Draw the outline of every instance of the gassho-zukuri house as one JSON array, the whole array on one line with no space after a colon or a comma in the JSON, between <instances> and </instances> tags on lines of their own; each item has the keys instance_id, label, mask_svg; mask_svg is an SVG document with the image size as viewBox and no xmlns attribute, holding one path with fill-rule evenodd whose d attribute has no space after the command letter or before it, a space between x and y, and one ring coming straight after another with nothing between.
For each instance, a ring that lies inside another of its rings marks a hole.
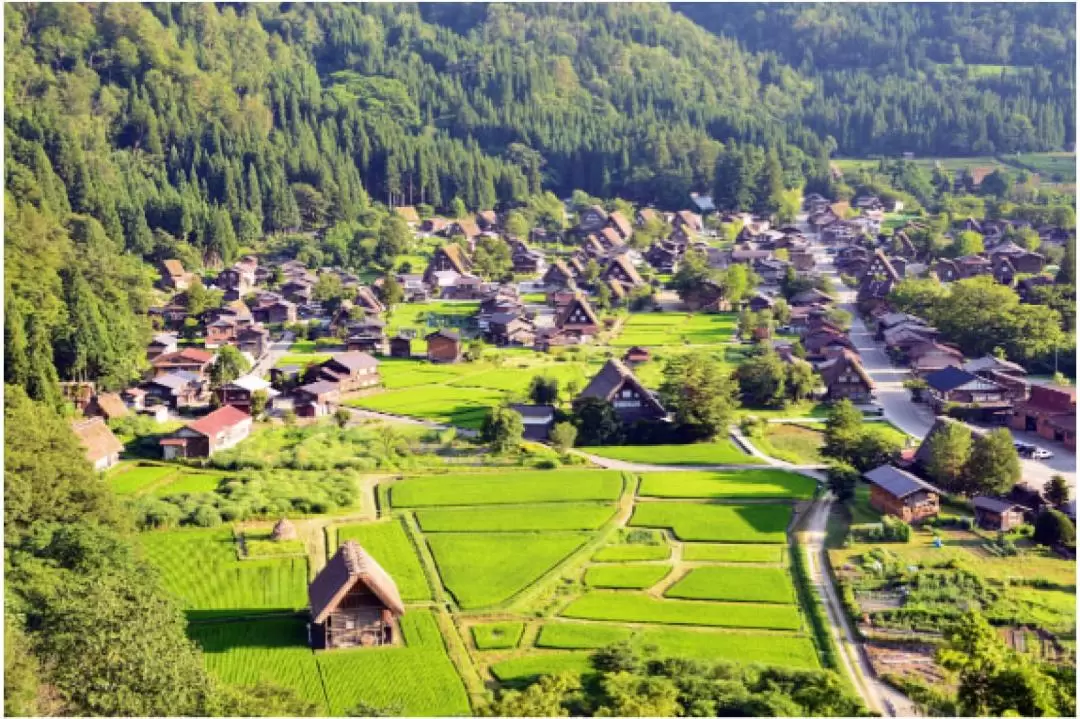
<instances>
[{"instance_id":1,"label":"gassho-zukuri house","mask_svg":"<svg viewBox=\"0 0 1080 719\"><path fill-rule=\"evenodd\" d=\"M401 640L398 618L404 614L405 609L395 582L375 560L355 541L350 540L343 543L338 550L309 586L308 591L312 620L309 626L309 643L315 649L382 646L399 644Z\"/></svg>"}]
</instances>

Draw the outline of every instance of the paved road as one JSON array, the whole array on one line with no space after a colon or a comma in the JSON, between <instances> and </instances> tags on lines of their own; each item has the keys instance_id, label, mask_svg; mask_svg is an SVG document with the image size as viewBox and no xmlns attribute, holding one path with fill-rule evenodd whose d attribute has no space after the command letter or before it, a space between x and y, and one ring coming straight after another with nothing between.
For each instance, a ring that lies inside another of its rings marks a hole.
<instances>
[{"instance_id":1,"label":"paved road","mask_svg":"<svg viewBox=\"0 0 1080 719\"><path fill-rule=\"evenodd\" d=\"M920 442L930 430L934 421L934 415L927 405L911 401L910 394L901 384L909 375L904 368L893 366L883 349L883 345L873 340L873 334L865 325L855 310L855 290L843 285L830 255L825 254L823 246L813 243L813 248L818 267L822 273L829 277L837 289L839 307L851 313L853 317L850 335L852 342L859 351L864 367L876 384L875 396L884 409L886 419ZM1056 474L1062 475L1076 491L1076 456L1061 445L1047 441L1031 433L1011 430L1016 440L1042 447L1054 453L1051 459L1038 461L1021 459L1023 481L1040 488ZM809 239L814 243L814 235L805 223L804 216L800 215L800 225Z\"/></svg>"},{"instance_id":2,"label":"paved road","mask_svg":"<svg viewBox=\"0 0 1080 719\"><path fill-rule=\"evenodd\" d=\"M257 360L252 369L251 373L261 377L268 374L270 370L280 358L287 354L294 340L294 336L292 332L284 332L280 341L271 344L269 350Z\"/></svg>"}]
</instances>

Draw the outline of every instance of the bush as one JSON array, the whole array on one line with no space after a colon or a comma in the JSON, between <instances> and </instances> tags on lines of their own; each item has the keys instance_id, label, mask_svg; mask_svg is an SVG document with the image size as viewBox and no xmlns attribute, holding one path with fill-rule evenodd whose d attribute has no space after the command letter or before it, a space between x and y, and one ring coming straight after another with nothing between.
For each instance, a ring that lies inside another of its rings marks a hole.
<instances>
[{"instance_id":1,"label":"bush","mask_svg":"<svg viewBox=\"0 0 1080 719\"><path fill-rule=\"evenodd\" d=\"M1045 546L1052 546L1063 543L1068 544L1075 541L1075 528L1067 516L1058 510L1050 509L1044 509L1036 519L1033 537L1034 541Z\"/></svg>"},{"instance_id":2,"label":"bush","mask_svg":"<svg viewBox=\"0 0 1080 719\"><path fill-rule=\"evenodd\" d=\"M560 466L560 462L553 458L544 458L537 461L534 465L537 469L543 469L547 470L552 469L556 469Z\"/></svg>"},{"instance_id":3,"label":"bush","mask_svg":"<svg viewBox=\"0 0 1080 719\"><path fill-rule=\"evenodd\" d=\"M854 541L873 542L890 542L905 543L910 541L911 528L908 524L897 518L884 516L881 523L856 525L851 526L849 532L849 540Z\"/></svg>"}]
</instances>

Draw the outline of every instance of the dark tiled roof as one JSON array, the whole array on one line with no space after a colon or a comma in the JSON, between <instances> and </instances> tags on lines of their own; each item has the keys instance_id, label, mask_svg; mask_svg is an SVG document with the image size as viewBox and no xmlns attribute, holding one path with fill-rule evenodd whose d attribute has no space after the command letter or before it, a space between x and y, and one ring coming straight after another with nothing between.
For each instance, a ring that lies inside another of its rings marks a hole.
<instances>
[{"instance_id":1,"label":"dark tiled roof","mask_svg":"<svg viewBox=\"0 0 1080 719\"><path fill-rule=\"evenodd\" d=\"M978 496L973 499L973 506L977 509L981 509L1000 514L1008 512L1014 509L1023 509L1021 506L1013 502L991 497L982 496Z\"/></svg>"},{"instance_id":2,"label":"dark tiled roof","mask_svg":"<svg viewBox=\"0 0 1080 719\"><path fill-rule=\"evenodd\" d=\"M331 359L324 363L324 365L336 364L345 368L351 373L364 369L374 368L378 366L378 361L367 352L353 351L334 355Z\"/></svg>"},{"instance_id":3,"label":"dark tiled roof","mask_svg":"<svg viewBox=\"0 0 1080 719\"><path fill-rule=\"evenodd\" d=\"M608 360L603 367L578 396L580 398L593 397L607 401L612 401L618 389L625 383L630 383L639 394L653 405L659 412L667 412L651 392L643 386L630 369L618 359L613 358Z\"/></svg>"},{"instance_id":4,"label":"dark tiled roof","mask_svg":"<svg viewBox=\"0 0 1080 719\"><path fill-rule=\"evenodd\" d=\"M912 474L891 465L883 465L862 474L867 481L880 487L895 497L901 499L922 490L940 494L940 490Z\"/></svg>"}]
</instances>

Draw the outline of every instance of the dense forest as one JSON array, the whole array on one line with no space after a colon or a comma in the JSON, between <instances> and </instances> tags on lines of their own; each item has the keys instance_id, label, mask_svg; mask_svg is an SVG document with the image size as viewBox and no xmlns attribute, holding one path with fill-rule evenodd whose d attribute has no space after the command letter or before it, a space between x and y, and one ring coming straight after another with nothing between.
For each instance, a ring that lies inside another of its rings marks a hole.
<instances>
[{"instance_id":1,"label":"dense forest","mask_svg":"<svg viewBox=\"0 0 1080 719\"><path fill-rule=\"evenodd\" d=\"M765 69L787 64L814 83L800 121L817 134L835 138L839 154L847 156L909 152L930 155L973 155L1071 148L1075 141L1075 5L1068 3L906 3L730 4L721 9L708 4L674 3L680 12L721 36L738 38L748 50L766 54Z\"/></svg>"}]
</instances>

